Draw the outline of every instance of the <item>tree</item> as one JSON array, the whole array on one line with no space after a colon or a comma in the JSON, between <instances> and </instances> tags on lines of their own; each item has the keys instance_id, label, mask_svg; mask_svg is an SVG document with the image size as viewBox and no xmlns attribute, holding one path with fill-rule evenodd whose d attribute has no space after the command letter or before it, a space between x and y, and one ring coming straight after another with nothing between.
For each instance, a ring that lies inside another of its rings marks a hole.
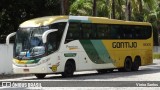
<instances>
[{"instance_id":1,"label":"tree","mask_svg":"<svg viewBox=\"0 0 160 90\"><path fill-rule=\"evenodd\" d=\"M64 0L61 0L61 14L64 15L65 14L64 5Z\"/></svg>"},{"instance_id":2,"label":"tree","mask_svg":"<svg viewBox=\"0 0 160 90\"><path fill-rule=\"evenodd\" d=\"M69 2L68 0L60 0L61 2L61 14L64 15L68 14L68 10L69 6L68 8Z\"/></svg>"},{"instance_id":3,"label":"tree","mask_svg":"<svg viewBox=\"0 0 160 90\"><path fill-rule=\"evenodd\" d=\"M93 0L93 14L91 15L96 16L97 16L97 11L96 6L97 8L96 0Z\"/></svg>"},{"instance_id":4,"label":"tree","mask_svg":"<svg viewBox=\"0 0 160 90\"><path fill-rule=\"evenodd\" d=\"M20 0L0 0L0 43L4 43L5 41L6 36L10 33L13 32L17 31L18 29L19 24L29 19L36 18L34 17L39 17L51 15L56 15L60 14L59 9L59 5L61 5L56 2L59 0L22 0L24 1Z\"/></svg>"},{"instance_id":5,"label":"tree","mask_svg":"<svg viewBox=\"0 0 160 90\"><path fill-rule=\"evenodd\" d=\"M126 20L131 20L131 1L130 0L126 0L126 12L125 10L126 14L125 13L126 16Z\"/></svg>"},{"instance_id":6,"label":"tree","mask_svg":"<svg viewBox=\"0 0 160 90\"><path fill-rule=\"evenodd\" d=\"M115 0L112 0L112 18L115 19L116 18L115 15Z\"/></svg>"},{"instance_id":7,"label":"tree","mask_svg":"<svg viewBox=\"0 0 160 90\"><path fill-rule=\"evenodd\" d=\"M154 27L154 31L157 35L157 26L160 27L160 21L158 20L160 17L160 1L158 0L109 0L0 0L0 41L5 40L5 36L12 32L16 31L18 28L19 24L26 20L37 17L53 15L65 15L70 14L75 15L79 15L92 16L90 15L107 17L111 18L124 20L141 21L151 22Z\"/></svg>"},{"instance_id":8,"label":"tree","mask_svg":"<svg viewBox=\"0 0 160 90\"><path fill-rule=\"evenodd\" d=\"M87 15L92 15L92 10L93 12L92 7L93 9L92 4L93 6L92 1L93 0L77 0L71 5L70 9L70 13L73 15L81 15L86 16L84 15L89 16Z\"/></svg>"}]
</instances>

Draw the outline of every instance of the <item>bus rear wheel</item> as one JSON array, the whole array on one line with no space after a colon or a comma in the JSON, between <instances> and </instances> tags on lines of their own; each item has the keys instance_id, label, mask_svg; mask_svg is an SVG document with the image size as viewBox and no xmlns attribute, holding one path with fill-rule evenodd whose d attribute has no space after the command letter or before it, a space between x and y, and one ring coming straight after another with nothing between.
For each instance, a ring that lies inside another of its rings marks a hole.
<instances>
[{"instance_id":1,"label":"bus rear wheel","mask_svg":"<svg viewBox=\"0 0 160 90\"><path fill-rule=\"evenodd\" d=\"M125 71L128 72L132 70L132 61L130 57L128 57L125 59L124 66L123 68L118 68L118 71L123 72Z\"/></svg>"},{"instance_id":2,"label":"bus rear wheel","mask_svg":"<svg viewBox=\"0 0 160 90\"><path fill-rule=\"evenodd\" d=\"M47 75L45 74L35 74L35 75L38 79L42 79Z\"/></svg>"},{"instance_id":3,"label":"bus rear wheel","mask_svg":"<svg viewBox=\"0 0 160 90\"><path fill-rule=\"evenodd\" d=\"M136 57L132 65L132 70L134 71L138 71L140 64L141 66L141 61L140 57Z\"/></svg>"},{"instance_id":4,"label":"bus rear wheel","mask_svg":"<svg viewBox=\"0 0 160 90\"><path fill-rule=\"evenodd\" d=\"M127 57L125 60L124 67L124 71L128 72L132 70L132 62L131 58Z\"/></svg>"},{"instance_id":5,"label":"bus rear wheel","mask_svg":"<svg viewBox=\"0 0 160 90\"><path fill-rule=\"evenodd\" d=\"M65 65L65 68L63 74L62 72L62 77L68 77L73 76L73 74L75 70L75 64L73 62L69 61L67 61Z\"/></svg>"}]
</instances>

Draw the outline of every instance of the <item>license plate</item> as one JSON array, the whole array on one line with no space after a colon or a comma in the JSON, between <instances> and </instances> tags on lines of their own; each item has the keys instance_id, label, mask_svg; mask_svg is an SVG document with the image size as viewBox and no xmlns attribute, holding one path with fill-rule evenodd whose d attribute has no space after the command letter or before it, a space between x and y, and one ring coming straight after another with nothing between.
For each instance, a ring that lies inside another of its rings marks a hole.
<instances>
[{"instance_id":1,"label":"license plate","mask_svg":"<svg viewBox=\"0 0 160 90\"><path fill-rule=\"evenodd\" d=\"M22 71L26 72L29 72L29 69L25 69Z\"/></svg>"}]
</instances>

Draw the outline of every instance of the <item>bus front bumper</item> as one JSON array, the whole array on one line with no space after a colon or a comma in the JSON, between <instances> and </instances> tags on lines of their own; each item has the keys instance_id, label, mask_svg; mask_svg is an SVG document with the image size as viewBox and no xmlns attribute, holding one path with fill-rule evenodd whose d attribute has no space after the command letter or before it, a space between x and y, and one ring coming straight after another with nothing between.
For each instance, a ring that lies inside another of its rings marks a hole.
<instances>
[{"instance_id":1,"label":"bus front bumper","mask_svg":"<svg viewBox=\"0 0 160 90\"><path fill-rule=\"evenodd\" d=\"M48 73L47 70L47 66L44 62L44 64L42 64L34 66L27 67L17 66L13 64L13 73L18 74L29 74L42 73Z\"/></svg>"}]
</instances>

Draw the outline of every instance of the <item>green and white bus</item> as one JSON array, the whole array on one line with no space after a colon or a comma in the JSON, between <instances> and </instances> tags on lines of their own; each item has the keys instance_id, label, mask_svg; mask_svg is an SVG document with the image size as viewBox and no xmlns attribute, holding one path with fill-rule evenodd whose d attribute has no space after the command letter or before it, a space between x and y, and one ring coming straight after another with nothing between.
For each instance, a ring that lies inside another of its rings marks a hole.
<instances>
[{"instance_id":1,"label":"green and white bus","mask_svg":"<svg viewBox=\"0 0 160 90\"><path fill-rule=\"evenodd\" d=\"M135 71L139 69L139 66L151 64L153 63L152 54L153 40L152 27L150 23L144 22L140 22L126 21L110 19L102 17L80 16L47 16L45 17L37 18L26 21L20 24L19 28L16 32L12 33L7 36L6 43L9 44L9 41L12 36L16 35L14 46L13 71L17 74L21 74L30 73L34 74L38 78L44 78L46 74L57 73L61 73L63 77L72 76L75 71L93 70L97 70L98 72L102 72L113 71L113 69L117 69L121 71Z\"/></svg>"}]
</instances>

